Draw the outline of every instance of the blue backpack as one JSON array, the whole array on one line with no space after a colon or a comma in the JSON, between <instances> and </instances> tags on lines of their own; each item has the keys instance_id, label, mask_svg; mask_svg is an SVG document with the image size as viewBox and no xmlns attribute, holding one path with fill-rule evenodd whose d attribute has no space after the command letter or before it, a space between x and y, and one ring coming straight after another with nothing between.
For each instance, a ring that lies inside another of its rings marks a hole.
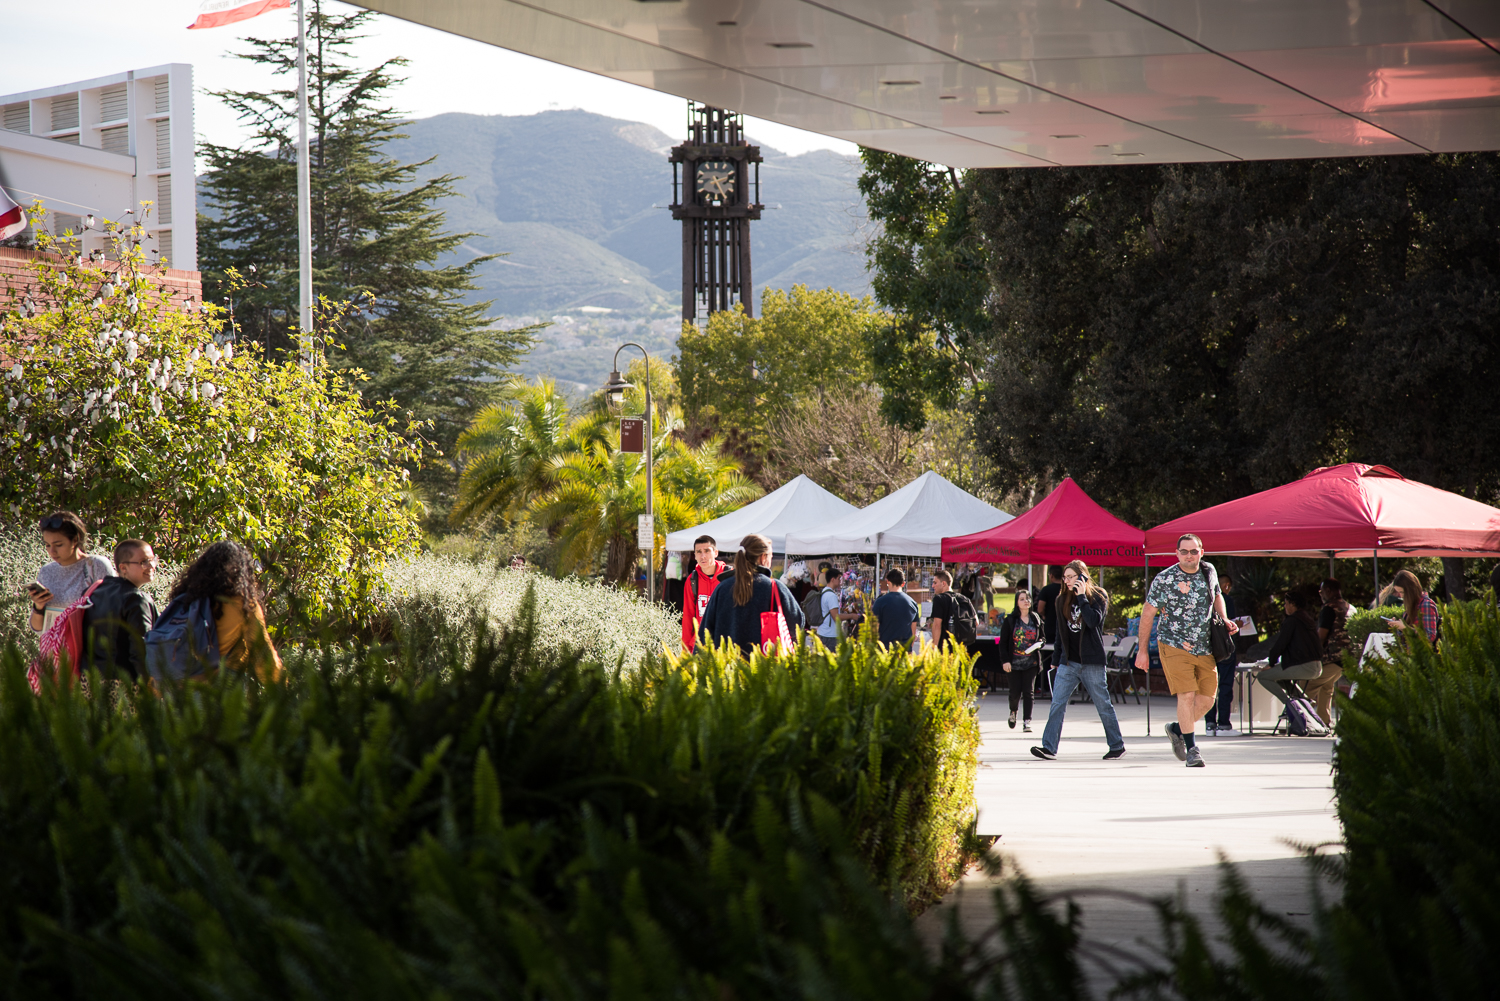
<instances>
[{"instance_id":1,"label":"blue backpack","mask_svg":"<svg viewBox=\"0 0 1500 1001\"><path fill-rule=\"evenodd\" d=\"M194 599L184 595L172 600L159 616L155 625L145 637L147 671L154 679L179 679L197 676L217 668L220 663L220 651L211 598Z\"/></svg>"}]
</instances>

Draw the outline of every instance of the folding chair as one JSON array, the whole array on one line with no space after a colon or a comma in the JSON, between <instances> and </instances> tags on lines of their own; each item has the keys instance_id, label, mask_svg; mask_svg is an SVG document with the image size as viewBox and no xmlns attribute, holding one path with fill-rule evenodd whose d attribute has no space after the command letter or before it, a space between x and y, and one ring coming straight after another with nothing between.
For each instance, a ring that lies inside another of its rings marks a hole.
<instances>
[{"instance_id":1,"label":"folding chair","mask_svg":"<svg viewBox=\"0 0 1500 1001\"><path fill-rule=\"evenodd\" d=\"M1134 695L1137 705L1141 704L1139 692L1130 682L1137 642L1136 638L1128 637L1120 643L1116 649L1108 653L1106 669L1107 690L1113 698L1123 698L1128 695Z\"/></svg>"}]
</instances>

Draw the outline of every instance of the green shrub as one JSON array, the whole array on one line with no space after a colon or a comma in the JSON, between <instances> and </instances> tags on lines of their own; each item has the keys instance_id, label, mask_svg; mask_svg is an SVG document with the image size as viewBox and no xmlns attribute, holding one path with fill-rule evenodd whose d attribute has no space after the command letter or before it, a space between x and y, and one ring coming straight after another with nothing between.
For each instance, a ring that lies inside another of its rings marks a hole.
<instances>
[{"instance_id":1,"label":"green shrub","mask_svg":"<svg viewBox=\"0 0 1500 1001\"><path fill-rule=\"evenodd\" d=\"M1492 962L1495 943L1500 941L1500 721L1500 615L1488 601L1445 605L1442 642L1436 650L1424 642L1393 649L1391 659L1357 671L1358 695L1344 705L1335 760L1335 788L1347 844L1349 873L1345 909L1361 926L1385 976L1412 997L1493 997L1500 993L1500 972Z\"/></svg>"},{"instance_id":2,"label":"green shrub","mask_svg":"<svg viewBox=\"0 0 1500 1001\"><path fill-rule=\"evenodd\" d=\"M400 633L412 638L463 635L475 620L497 629L511 626L530 592L535 594L538 616L531 633L539 647L554 651L569 649L600 663L633 668L649 655L681 649L681 619L668 606L652 604L625 590L576 578L556 579L532 570L511 570L506 559L495 562L426 553L411 561L395 563L387 570L388 590L380 596L381 620L377 625L385 635ZM441 645L428 648L441 653Z\"/></svg>"},{"instance_id":3,"label":"green shrub","mask_svg":"<svg viewBox=\"0 0 1500 1001\"><path fill-rule=\"evenodd\" d=\"M1382 617L1400 613L1399 609L1394 612L1388 607L1378 609L1359 609L1349 616L1346 627L1352 642L1352 650L1362 651L1369 635L1373 633L1388 633L1392 631Z\"/></svg>"},{"instance_id":4,"label":"green shrub","mask_svg":"<svg viewBox=\"0 0 1500 1001\"><path fill-rule=\"evenodd\" d=\"M918 946L905 907L936 895L964 863L978 735L962 659L910 656L848 641L833 658L818 650L777 661L706 652L679 661L651 656L635 672L610 671L538 642L527 606L515 630L468 640L439 636L450 662L433 673L413 648L291 654L286 684L262 688L228 675L159 697L127 689L112 710L106 687L30 695L13 649L0 672L0 840L8 854L0 888L0 990L23 997L706 998L804 997L905 998L976 995L988 968L956 957L935 966Z\"/></svg>"}]
</instances>

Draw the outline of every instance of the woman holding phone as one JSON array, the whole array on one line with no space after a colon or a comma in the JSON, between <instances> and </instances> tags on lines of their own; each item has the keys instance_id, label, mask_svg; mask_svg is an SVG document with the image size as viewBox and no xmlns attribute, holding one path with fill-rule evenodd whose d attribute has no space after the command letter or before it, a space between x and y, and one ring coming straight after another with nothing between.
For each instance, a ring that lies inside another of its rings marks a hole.
<instances>
[{"instance_id":1,"label":"woman holding phone","mask_svg":"<svg viewBox=\"0 0 1500 1001\"><path fill-rule=\"evenodd\" d=\"M37 580L27 587L32 607L29 624L34 631L41 633L47 630L60 612L84 594L92 584L115 573L113 566L107 558L86 553L87 531L81 519L72 511L59 511L41 520L39 528L45 549L52 560L38 571Z\"/></svg>"},{"instance_id":2,"label":"woman holding phone","mask_svg":"<svg viewBox=\"0 0 1500 1001\"><path fill-rule=\"evenodd\" d=\"M1383 618L1394 632L1404 636L1407 629L1419 629L1426 637L1429 643L1435 643L1438 637L1439 623L1439 613L1436 604L1423 588L1421 582L1410 570L1400 570L1395 577L1392 586L1401 593L1403 601L1402 614L1398 617Z\"/></svg>"},{"instance_id":3,"label":"woman holding phone","mask_svg":"<svg viewBox=\"0 0 1500 1001\"><path fill-rule=\"evenodd\" d=\"M1076 559L1064 567L1058 608L1057 639L1059 664L1054 678L1051 704L1042 744L1031 748L1032 755L1050 761L1056 757L1068 701L1078 686L1083 685L1098 712L1108 744L1105 760L1119 759L1125 752L1123 737L1106 685L1106 659L1103 646L1102 625L1108 608L1109 594L1093 581L1085 562Z\"/></svg>"},{"instance_id":4,"label":"woman holding phone","mask_svg":"<svg viewBox=\"0 0 1500 1001\"><path fill-rule=\"evenodd\" d=\"M1041 618L1033 609L1031 597L1027 588L1018 588L1013 609L1003 621L1000 632L1000 654L1009 685L1009 728L1015 729L1018 709L1024 705L1023 732L1032 732L1031 724L1034 696L1034 685L1040 669Z\"/></svg>"}]
</instances>

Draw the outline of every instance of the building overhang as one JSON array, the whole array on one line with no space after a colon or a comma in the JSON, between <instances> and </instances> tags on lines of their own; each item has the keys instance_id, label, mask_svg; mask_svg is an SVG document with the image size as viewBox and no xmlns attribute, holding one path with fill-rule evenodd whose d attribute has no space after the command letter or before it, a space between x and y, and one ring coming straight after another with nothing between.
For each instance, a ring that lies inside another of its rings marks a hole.
<instances>
[{"instance_id":1,"label":"building overhang","mask_svg":"<svg viewBox=\"0 0 1500 1001\"><path fill-rule=\"evenodd\" d=\"M1500 148L1500 0L739 0L372 0L369 9L569 66L810 131L955 167L989 167L1181 162L1487 150Z\"/></svg>"}]
</instances>

